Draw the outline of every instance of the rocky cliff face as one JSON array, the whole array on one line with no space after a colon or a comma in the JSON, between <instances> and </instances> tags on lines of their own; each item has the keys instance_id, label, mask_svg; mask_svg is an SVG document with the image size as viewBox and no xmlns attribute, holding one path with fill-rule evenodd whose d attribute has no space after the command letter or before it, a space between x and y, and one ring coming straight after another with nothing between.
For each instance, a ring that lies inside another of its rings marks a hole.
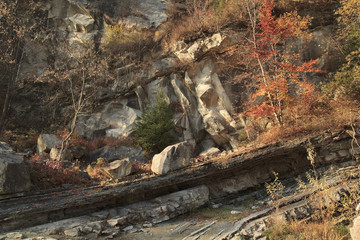
<instances>
[{"instance_id":1,"label":"rocky cliff face","mask_svg":"<svg viewBox=\"0 0 360 240\"><path fill-rule=\"evenodd\" d=\"M236 95L231 87L224 86L217 72L219 64L213 56L218 51L236 42L236 37L221 32L208 36L200 37L196 40L191 42L177 42L166 51L160 50L155 53L146 54L139 60L127 60L132 53L130 49L112 63L110 71L114 80L101 87L97 88L94 100L96 107L78 116L76 132L88 138L94 138L103 136L114 137L129 136L134 130L135 119L140 116L142 110L153 102L159 89L163 89L175 111L174 120L179 141L195 141L201 149L205 150L217 145L225 149L236 148L239 144L238 139L244 126L234 120L236 115L233 104L236 100L231 98ZM46 10L47 26L48 30L53 32L52 38L67 44L73 53L82 46L89 41L95 44L95 48L100 49L104 42L107 26L119 24L131 32L147 32L151 38L156 39L159 34L159 27L168 20L167 9L173 2L164 0L120 1L113 0L104 2L92 0L47 0L44 5ZM24 79L34 75L38 77L60 63L59 54L52 54L60 51L56 45L33 43L26 44L25 60L22 65L20 74ZM312 44L308 46L303 58L310 59L320 57L320 66L327 70L334 64L332 58L331 27L314 29ZM23 101L16 109L24 115L34 114L32 106L34 91L25 86L21 91L21 96L30 102ZM60 109L53 108L53 115L66 113L66 107L61 105ZM301 48L303 43L299 42L295 45Z\"/></svg>"}]
</instances>

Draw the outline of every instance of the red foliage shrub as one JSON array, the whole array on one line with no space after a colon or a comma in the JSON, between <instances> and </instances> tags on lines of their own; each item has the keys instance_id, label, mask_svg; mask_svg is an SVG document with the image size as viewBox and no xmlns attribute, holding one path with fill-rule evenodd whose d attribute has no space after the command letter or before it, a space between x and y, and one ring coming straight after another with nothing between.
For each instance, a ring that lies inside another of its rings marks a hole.
<instances>
[{"instance_id":1,"label":"red foliage shrub","mask_svg":"<svg viewBox=\"0 0 360 240\"><path fill-rule=\"evenodd\" d=\"M285 114L287 109L302 104L308 104L316 99L314 95L315 87L306 80L306 73L313 72L321 72L314 67L318 60L313 60L300 64L296 64L295 53L280 51L279 45L285 44L286 40L300 37L305 38L307 27L309 23L309 19L300 17L296 12L285 14L277 18L273 15L274 7L273 9L274 0L264 0L260 12L258 25L254 19L252 23L254 28L253 39L249 48L252 52L249 56L258 62L258 72L255 92L252 97L252 105L245 114L259 120L266 118L271 119L279 126L285 125Z\"/></svg>"},{"instance_id":2,"label":"red foliage shrub","mask_svg":"<svg viewBox=\"0 0 360 240\"><path fill-rule=\"evenodd\" d=\"M76 167L70 168L64 168L62 163L59 161L54 161L48 160L48 154L42 154L40 155L36 154L32 156L29 162L30 168L31 181L36 188L42 189L46 189L50 188L59 187L63 184L80 184L88 182L86 179L82 178L80 174L80 170Z\"/></svg>"}]
</instances>

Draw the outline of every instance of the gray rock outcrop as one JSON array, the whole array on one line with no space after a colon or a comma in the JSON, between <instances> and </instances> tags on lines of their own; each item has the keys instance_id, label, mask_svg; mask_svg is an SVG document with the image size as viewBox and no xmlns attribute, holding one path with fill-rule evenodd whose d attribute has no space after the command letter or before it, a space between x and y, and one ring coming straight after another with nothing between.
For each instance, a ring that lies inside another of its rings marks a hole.
<instances>
[{"instance_id":1,"label":"gray rock outcrop","mask_svg":"<svg viewBox=\"0 0 360 240\"><path fill-rule=\"evenodd\" d=\"M199 141L199 134L202 128L209 134L216 144L222 146L228 144L233 148L236 148L239 144L236 138L233 134L235 132L236 124L231 115L233 111L231 102L222 85L218 76L214 71L215 65L211 60L205 60L195 65L196 66L191 70L185 73L184 84L175 78L172 80L172 84L183 108L186 110L191 118L190 122L194 130L194 135Z\"/></svg>"},{"instance_id":2,"label":"gray rock outcrop","mask_svg":"<svg viewBox=\"0 0 360 240\"><path fill-rule=\"evenodd\" d=\"M104 147L96 150L92 152L90 152L89 157L91 162L96 162L98 158L102 158L110 162L116 160L125 158L129 158L130 161L134 161L136 160L142 162L143 162L144 158L143 154L142 153L142 149L140 148L131 147L127 146L120 146L114 147L106 146Z\"/></svg>"},{"instance_id":3,"label":"gray rock outcrop","mask_svg":"<svg viewBox=\"0 0 360 240\"><path fill-rule=\"evenodd\" d=\"M103 170L104 170L111 175L114 179L118 179L129 175L132 173L133 169L133 167L129 159L127 157L126 159L118 160L114 161L110 163L109 167L104 167Z\"/></svg>"},{"instance_id":4,"label":"gray rock outcrop","mask_svg":"<svg viewBox=\"0 0 360 240\"><path fill-rule=\"evenodd\" d=\"M37 152L40 154L44 152L49 153L50 153L51 149L54 148L61 146L62 142L56 135L50 134L42 134L38 137L37 142Z\"/></svg>"},{"instance_id":5,"label":"gray rock outcrop","mask_svg":"<svg viewBox=\"0 0 360 240\"><path fill-rule=\"evenodd\" d=\"M79 116L77 126L75 131L79 134L86 137L90 138L94 138L103 136L112 137L121 137L130 135L134 130L135 125L135 121L142 113L138 110L127 106L127 102L120 103L111 103L105 106L102 111L94 114L86 115Z\"/></svg>"},{"instance_id":6,"label":"gray rock outcrop","mask_svg":"<svg viewBox=\"0 0 360 240\"><path fill-rule=\"evenodd\" d=\"M160 153L155 155L152 160L151 170L157 174L164 174L170 171L178 169L187 166L189 163L192 152L194 146L190 142L184 141L185 142L178 143L167 147Z\"/></svg>"},{"instance_id":7,"label":"gray rock outcrop","mask_svg":"<svg viewBox=\"0 0 360 240\"><path fill-rule=\"evenodd\" d=\"M176 42L172 47L172 49L174 53L178 58L181 62L193 61L198 53L199 54L200 54L210 50L211 49L220 46L223 40L224 40L223 36L219 33L216 33L210 37L204 39L200 39L196 41L189 46L183 41Z\"/></svg>"},{"instance_id":8,"label":"gray rock outcrop","mask_svg":"<svg viewBox=\"0 0 360 240\"><path fill-rule=\"evenodd\" d=\"M22 155L15 152L12 149L9 145L3 142L0 142L0 194L6 194L27 191L30 189L31 185L30 176L28 168L25 163Z\"/></svg>"},{"instance_id":9,"label":"gray rock outcrop","mask_svg":"<svg viewBox=\"0 0 360 240\"><path fill-rule=\"evenodd\" d=\"M109 209L75 218L72 218L37 226L10 233L0 234L0 239L48 239L50 240L62 238L73 239L82 238L87 239L112 238L121 231L128 231L137 230L140 225L143 228L150 228L154 225L174 218L185 213L190 212L204 205L209 202L209 190L205 185L196 187L168 194L149 200L115 208Z\"/></svg>"}]
</instances>

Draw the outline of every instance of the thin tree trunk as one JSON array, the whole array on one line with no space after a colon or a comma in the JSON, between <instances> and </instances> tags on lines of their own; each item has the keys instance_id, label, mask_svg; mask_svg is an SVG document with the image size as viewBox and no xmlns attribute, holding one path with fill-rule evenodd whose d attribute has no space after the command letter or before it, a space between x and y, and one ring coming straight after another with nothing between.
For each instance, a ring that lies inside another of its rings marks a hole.
<instances>
[{"instance_id":1,"label":"thin tree trunk","mask_svg":"<svg viewBox=\"0 0 360 240\"><path fill-rule=\"evenodd\" d=\"M8 112L10 108L13 91L14 84L17 82L20 71L21 65L23 59L24 53L24 51L20 43L21 42L18 42L16 47L15 54L15 62L18 63L14 65L14 71L16 67L16 72L12 71L10 80L8 82L6 94L4 103L0 118L0 135L5 128L5 126L6 120L8 116Z\"/></svg>"},{"instance_id":2,"label":"thin tree trunk","mask_svg":"<svg viewBox=\"0 0 360 240\"><path fill-rule=\"evenodd\" d=\"M74 114L70 128L70 132L68 134L62 142L62 145L59 153L58 158L59 161L63 161L65 158L70 142L72 136L75 130L76 126L77 118L83 107L84 103L85 85L85 72L83 69L82 83L81 92L80 90L79 96L77 101L76 101L73 89L73 83L71 79L69 80L70 84L71 93L72 99L73 104Z\"/></svg>"},{"instance_id":3,"label":"thin tree trunk","mask_svg":"<svg viewBox=\"0 0 360 240\"><path fill-rule=\"evenodd\" d=\"M253 39L252 42L254 46L254 49L257 49L256 38L256 13L255 9L256 7L254 2L254 15L252 15L249 4L249 1L246 1L248 15L249 15L250 20L252 27L252 35ZM268 86L268 82L267 81L265 71L261 60L257 54L256 57L256 58L261 71L262 79L263 82L266 87ZM273 113L276 121L279 126L282 126L282 123L281 118L277 113L275 110ZM271 107L275 108L275 104L274 103L271 95L269 91L266 92L267 96L269 99Z\"/></svg>"}]
</instances>

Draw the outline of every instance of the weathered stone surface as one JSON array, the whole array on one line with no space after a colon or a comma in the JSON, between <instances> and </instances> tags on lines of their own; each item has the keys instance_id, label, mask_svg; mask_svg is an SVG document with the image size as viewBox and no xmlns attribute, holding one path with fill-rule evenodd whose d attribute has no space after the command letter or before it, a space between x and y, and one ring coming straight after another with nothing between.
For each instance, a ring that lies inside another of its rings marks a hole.
<instances>
[{"instance_id":1,"label":"weathered stone surface","mask_svg":"<svg viewBox=\"0 0 360 240\"><path fill-rule=\"evenodd\" d=\"M142 0L137 2L137 5L133 7L136 14L130 16L125 18L124 22L126 27L133 28L131 27L136 27L139 29L146 28L150 28L152 27L157 28L163 23L167 20L166 7L165 1L149 0ZM144 16L142 17L136 17L138 16Z\"/></svg>"},{"instance_id":2,"label":"weathered stone surface","mask_svg":"<svg viewBox=\"0 0 360 240\"><path fill-rule=\"evenodd\" d=\"M187 166L189 163L190 159L193 149L194 146L188 142L185 141L183 142L166 147L161 153L155 155L152 160L151 170L155 173L158 174L164 174L172 170L174 170Z\"/></svg>"},{"instance_id":3,"label":"weathered stone surface","mask_svg":"<svg viewBox=\"0 0 360 240\"><path fill-rule=\"evenodd\" d=\"M43 152L50 153L51 149L61 145L62 143L60 139L55 135L51 134L42 134L38 137L37 144L37 151L40 155Z\"/></svg>"},{"instance_id":4,"label":"weathered stone surface","mask_svg":"<svg viewBox=\"0 0 360 240\"><path fill-rule=\"evenodd\" d=\"M356 217L353 221L353 224L351 228L350 227L350 232L352 239L353 240L360 240L360 216Z\"/></svg>"},{"instance_id":5,"label":"weathered stone surface","mask_svg":"<svg viewBox=\"0 0 360 240\"><path fill-rule=\"evenodd\" d=\"M38 232L36 233L45 232L50 232L53 234L57 234L67 229L71 229L76 227L80 227L80 225L84 225L88 222L90 222L92 218L89 216L82 216L80 217L72 218L59 221L45 224L33 227L26 229L27 232Z\"/></svg>"},{"instance_id":6,"label":"weathered stone surface","mask_svg":"<svg viewBox=\"0 0 360 240\"><path fill-rule=\"evenodd\" d=\"M83 14L78 13L68 18L71 24L70 26L72 31L81 32L88 32L92 30L93 30L95 21L91 16Z\"/></svg>"},{"instance_id":7,"label":"weathered stone surface","mask_svg":"<svg viewBox=\"0 0 360 240\"><path fill-rule=\"evenodd\" d=\"M163 90L167 97L170 103L169 94L169 89L167 86L167 79L163 77L161 77L152 81L146 85L145 90L147 94L147 99L150 105L152 105L154 104L158 94L159 90Z\"/></svg>"},{"instance_id":8,"label":"weathered stone surface","mask_svg":"<svg viewBox=\"0 0 360 240\"><path fill-rule=\"evenodd\" d=\"M210 148L200 153L199 156L210 156L215 155L221 152L220 151L218 148L213 147L211 148Z\"/></svg>"},{"instance_id":9,"label":"weathered stone surface","mask_svg":"<svg viewBox=\"0 0 360 240\"><path fill-rule=\"evenodd\" d=\"M114 177L112 178L118 179L129 175L132 173L133 169L132 165L129 159L127 157L126 159L118 160L111 162L109 167L102 168L106 171Z\"/></svg>"},{"instance_id":10,"label":"weathered stone surface","mask_svg":"<svg viewBox=\"0 0 360 240\"><path fill-rule=\"evenodd\" d=\"M223 39L220 33L217 33L212 36L204 39L202 41L201 39L194 42L189 46L183 41L176 42L172 47L172 50L179 60L183 62L192 61L195 59L196 55L210 50L211 49L218 46L222 43Z\"/></svg>"},{"instance_id":11,"label":"weathered stone surface","mask_svg":"<svg viewBox=\"0 0 360 240\"><path fill-rule=\"evenodd\" d=\"M3 142L0 142L0 194L4 194L11 193L21 192L29 190L31 186L29 171L24 161L24 157L20 154L13 151L9 145Z\"/></svg>"},{"instance_id":12,"label":"weathered stone surface","mask_svg":"<svg viewBox=\"0 0 360 240\"><path fill-rule=\"evenodd\" d=\"M144 156L142 153L142 149L140 148L131 147L125 146L111 147L107 146L102 148L101 148L90 153L89 156L91 162L96 162L98 158L102 158L105 159L110 162L116 160L124 158L129 158L131 162L137 160L141 162L144 160Z\"/></svg>"},{"instance_id":13,"label":"weathered stone surface","mask_svg":"<svg viewBox=\"0 0 360 240\"><path fill-rule=\"evenodd\" d=\"M19 74L19 78L27 78L35 76L38 77L45 73L49 68L48 61L48 54L46 46L42 44L34 42L28 42L25 44L24 51L24 59L21 65L20 71Z\"/></svg>"},{"instance_id":14,"label":"weathered stone surface","mask_svg":"<svg viewBox=\"0 0 360 240\"><path fill-rule=\"evenodd\" d=\"M208 107L212 107L216 105L219 98L214 88L210 85L199 85L197 89L198 94L201 100L207 108Z\"/></svg>"},{"instance_id":15,"label":"weathered stone surface","mask_svg":"<svg viewBox=\"0 0 360 240\"><path fill-rule=\"evenodd\" d=\"M189 127L192 133L192 135L195 139L200 140L204 137L205 133L205 126L203 122L203 116L199 113L198 108L197 98L196 97L186 84L186 79L190 80L189 81L188 85L193 83L190 79L185 76L185 84L181 79L179 75L173 74L171 77L171 84L176 96L182 107L186 112L189 123Z\"/></svg>"},{"instance_id":16,"label":"weathered stone surface","mask_svg":"<svg viewBox=\"0 0 360 240\"><path fill-rule=\"evenodd\" d=\"M71 237L75 237L80 236L81 232L80 231L80 227L74 227L76 228L69 229L64 231L65 236Z\"/></svg>"},{"instance_id":17,"label":"weathered stone surface","mask_svg":"<svg viewBox=\"0 0 360 240\"><path fill-rule=\"evenodd\" d=\"M97 217L98 218L102 220L106 219L109 215L109 211L103 210L105 211L96 212L91 214L91 216Z\"/></svg>"},{"instance_id":18,"label":"weathered stone surface","mask_svg":"<svg viewBox=\"0 0 360 240\"><path fill-rule=\"evenodd\" d=\"M51 148L50 153L49 155L51 160L58 160L59 158L60 151L56 148Z\"/></svg>"},{"instance_id":19,"label":"weathered stone surface","mask_svg":"<svg viewBox=\"0 0 360 240\"><path fill-rule=\"evenodd\" d=\"M112 227L114 227L118 225L124 225L126 223L127 217L128 216L124 216L120 217L114 218L107 220L107 223Z\"/></svg>"},{"instance_id":20,"label":"weathered stone surface","mask_svg":"<svg viewBox=\"0 0 360 240\"><path fill-rule=\"evenodd\" d=\"M182 41L179 42L178 41L174 47L173 45L173 49L179 49L179 50L174 52L174 53L178 58L181 62L185 62L194 60L199 48L199 43L197 42L195 42L189 47Z\"/></svg>"},{"instance_id":21,"label":"weathered stone surface","mask_svg":"<svg viewBox=\"0 0 360 240\"><path fill-rule=\"evenodd\" d=\"M221 33L217 33L213 35L212 36L207 38L202 41L202 46L203 44L202 51L204 52L210 50L212 48L220 46L222 42L224 39Z\"/></svg>"},{"instance_id":22,"label":"weathered stone surface","mask_svg":"<svg viewBox=\"0 0 360 240\"><path fill-rule=\"evenodd\" d=\"M54 220L76 215L87 214L95 209L101 209L118 206L118 204L129 204L135 200L144 201L140 205L136 204L118 209L117 214L130 217L129 221L143 219L149 222L149 217L159 215L159 220L175 216L171 214L181 212L182 206L187 209L188 200L192 198L190 193L174 202L157 202L150 210L139 213L138 210L148 208L152 198L180 188L185 189L191 186L196 186L207 183L212 199L222 199L228 195L234 193L238 194L242 191L271 180L270 175L272 170L283 176L289 173L296 175L311 168L307 155L306 147L309 141L313 144L315 149L320 152L324 149L334 149L338 144L346 143L349 150L352 138L342 131L333 133L326 132L322 135L309 139L302 139L270 145L250 152L228 156L230 161L209 161L195 167L189 168L184 171L177 171L165 176L156 176L133 182L114 184L110 186L83 188L80 193L73 191L60 192L61 197L55 192L50 193L56 200L48 198L45 194L42 204L35 204L30 208L23 204L24 198L3 201L0 205L0 231L9 231L35 224L40 224L47 221L50 213ZM346 178L359 170L355 166L355 161L352 161L353 167L350 173L346 173ZM10 219L14 211L19 213L18 218ZM57 215L52 213L57 209L65 209ZM44 213L36 218L32 217L39 212ZM338 184L340 179L335 174L337 180L332 184ZM347 162L340 165L344 167L349 166ZM351 160L351 157L347 159L341 159L341 161ZM124 227L134 223L128 223ZM81 221L77 219L76 224Z\"/></svg>"},{"instance_id":23,"label":"weathered stone surface","mask_svg":"<svg viewBox=\"0 0 360 240\"><path fill-rule=\"evenodd\" d=\"M192 70L188 72L187 77L188 78L187 82L192 82L193 84L197 100L196 104L198 112L199 112L203 119L203 124L205 125L205 129L210 135L215 142L217 144L221 146L225 144L229 144L235 149L239 144L236 138L232 134L235 130L236 124L233 118L231 117L232 107L230 100L225 91L216 73L213 73L215 65L211 60L206 60L197 64Z\"/></svg>"},{"instance_id":24,"label":"weathered stone surface","mask_svg":"<svg viewBox=\"0 0 360 240\"><path fill-rule=\"evenodd\" d=\"M182 132L182 138L179 138L179 140L184 141L194 141L194 137L192 131L190 123L188 116L181 113L180 113L176 115L175 114L173 122L174 121L175 128L180 129L178 130Z\"/></svg>"},{"instance_id":25,"label":"weathered stone surface","mask_svg":"<svg viewBox=\"0 0 360 240\"><path fill-rule=\"evenodd\" d=\"M78 13L83 14L89 14L89 12L79 1L65 0L51 0L47 2L48 12L48 18L53 19L64 19L72 16Z\"/></svg>"},{"instance_id":26,"label":"weathered stone surface","mask_svg":"<svg viewBox=\"0 0 360 240\"><path fill-rule=\"evenodd\" d=\"M141 115L140 111L127 106L127 101L117 103L111 103L105 106L101 112L90 115L79 116L76 129L76 132L81 135L89 138L93 138L105 136L112 137L120 137L127 136L133 132L135 125L135 121L137 117Z\"/></svg>"},{"instance_id":27,"label":"weathered stone surface","mask_svg":"<svg viewBox=\"0 0 360 240\"><path fill-rule=\"evenodd\" d=\"M159 223L193 210L205 204L209 201L209 192L206 186L202 185L197 187L192 188L161 196L148 201L140 202L117 208L117 216L106 221L99 221L93 222L93 215L70 219L23 230L27 233L32 232L39 235L50 231L55 234L63 233L68 238L75 238L87 234L94 234L95 239L99 234L104 235L114 235L120 230L130 232L135 232L139 230L134 224L145 224L142 226L150 228L154 225L148 222ZM99 212L102 217L105 211Z\"/></svg>"},{"instance_id":28,"label":"weathered stone surface","mask_svg":"<svg viewBox=\"0 0 360 240\"><path fill-rule=\"evenodd\" d=\"M105 224L101 221L94 221L96 222L91 222L86 224L86 226L90 227L93 230L91 231L98 234L102 233L100 232L104 229L103 225Z\"/></svg>"},{"instance_id":29,"label":"weathered stone surface","mask_svg":"<svg viewBox=\"0 0 360 240\"><path fill-rule=\"evenodd\" d=\"M71 47L71 48L70 56L76 57L80 57L82 53L84 48L83 48L82 44L91 43L95 38L98 33L98 31L92 31L90 32L72 32L68 34L68 40Z\"/></svg>"},{"instance_id":30,"label":"weathered stone surface","mask_svg":"<svg viewBox=\"0 0 360 240\"><path fill-rule=\"evenodd\" d=\"M21 239L23 238L23 234L18 232L13 232L6 234L6 237L12 239Z\"/></svg>"},{"instance_id":31,"label":"weathered stone surface","mask_svg":"<svg viewBox=\"0 0 360 240\"><path fill-rule=\"evenodd\" d=\"M149 69L147 69L147 77L150 79L156 77L157 75L161 75L166 73L170 71L175 65L177 60L175 59L177 58L163 58L163 59L156 61L152 62L150 65ZM159 90L158 88L157 90Z\"/></svg>"}]
</instances>

